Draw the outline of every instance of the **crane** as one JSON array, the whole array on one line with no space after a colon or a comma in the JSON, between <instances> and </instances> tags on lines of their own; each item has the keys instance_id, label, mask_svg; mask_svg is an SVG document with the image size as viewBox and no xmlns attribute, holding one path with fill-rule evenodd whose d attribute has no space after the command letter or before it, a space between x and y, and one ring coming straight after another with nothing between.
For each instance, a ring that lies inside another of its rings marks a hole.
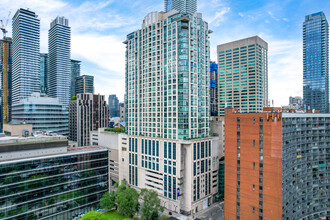
<instances>
[{"instance_id":1,"label":"crane","mask_svg":"<svg viewBox=\"0 0 330 220\"><path fill-rule=\"evenodd\" d=\"M4 20L0 20L0 28L3 33L4 39L6 37L6 33L8 32L6 29L6 28L8 24L9 19L11 12L10 10L6 20L5 25L3 21Z\"/></svg>"}]
</instances>

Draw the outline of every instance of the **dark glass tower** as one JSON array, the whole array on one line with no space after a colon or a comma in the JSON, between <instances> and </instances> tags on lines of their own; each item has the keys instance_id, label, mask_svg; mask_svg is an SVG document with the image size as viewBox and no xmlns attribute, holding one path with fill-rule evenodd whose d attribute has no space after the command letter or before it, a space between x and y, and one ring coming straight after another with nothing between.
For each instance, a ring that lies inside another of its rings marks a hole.
<instances>
[{"instance_id":1,"label":"dark glass tower","mask_svg":"<svg viewBox=\"0 0 330 220\"><path fill-rule=\"evenodd\" d=\"M82 61L74 60L71 59L70 61L71 63L71 80L70 93L70 97L71 97L75 96L76 92L75 94L75 78L79 76L80 76L81 62Z\"/></svg>"},{"instance_id":2,"label":"dark glass tower","mask_svg":"<svg viewBox=\"0 0 330 220\"><path fill-rule=\"evenodd\" d=\"M218 100L218 91L217 76L218 78L217 71L217 65L215 62L211 62L210 65L210 102L211 116L218 116L218 104L217 106Z\"/></svg>"},{"instance_id":3,"label":"dark glass tower","mask_svg":"<svg viewBox=\"0 0 330 220\"><path fill-rule=\"evenodd\" d=\"M94 76L87 75L83 75L75 78L75 95L85 93L94 93Z\"/></svg>"},{"instance_id":4,"label":"dark glass tower","mask_svg":"<svg viewBox=\"0 0 330 220\"><path fill-rule=\"evenodd\" d=\"M109 95L108 100L109 111L110 117L118 117L120 116L119 111L119 101L116 95L112 94L114 95Z\"/></svg>"},{"instance_id":5,"label":"dark glass tower","mask_svg":"<svg viewBox=\"0 0 330 220\"><path fill-rule=\"evenodd\" d=\"M48 54L46 53L41 53L40 56L40 93L48 94L47 93L47 84L48 66Z\"/></svg>"},{"instance_id":6,"label":"dark glass tower","mask_svg":"<svg viewBox=\"0 0 330 220\"><path fill-rule=\"evenodd\" d=\"M305 108L310 109L315 109L319 110L324 113L329 112L329 83L328 79L329 75L329 47L328 43L329 37L329 28L327 20L323 12L320 12L305 16L305 20L303 24L303 96Z\"/></svg>"}]
</instances>

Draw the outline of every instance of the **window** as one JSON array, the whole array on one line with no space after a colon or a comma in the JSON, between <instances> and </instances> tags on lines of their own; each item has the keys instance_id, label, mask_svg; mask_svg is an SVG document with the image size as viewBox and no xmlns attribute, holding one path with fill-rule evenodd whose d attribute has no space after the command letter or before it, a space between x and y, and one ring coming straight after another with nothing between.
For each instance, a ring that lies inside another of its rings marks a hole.
<instances>
[{"instance_id":1,"label":"window","mask_svg":"<svg viewBox=\"0 0 330 220\"><path fill-rule=\"evenodd\" d=\"M262 132L263 132L263 125L259 125L259 131Z\"/></svg>"},{"instance_id":2,"label":"window","mask_svg":"<svg viewBox=\"0 0 330 220\"><path fill-rule=\"evenodd\" d=\"M255 118L253 116L253 124L255 124Z\"/></svg>"},{"instance_id":3,"label":"window","mask_svg":"<svg viewBox=\"0 0 330 220\"><path fill-rule=\"evenodd\" d=\"M194 170L193 169L194 175L195 177L196 175L196 162L194 162L194 166L193 168Z\"/></svg>"},{"instance_id":4,"label":"window","mask_svg":"<svg viewBox=\"0 0 330 220\"><path fill-rule=\"evenodd\" d=\"M167 142L164 142L164 158L167 158Z\"/></svg>"},{"instance_id":5,"label":"window","mask_svg":"<svg viewBox=\"0 0 330 220\"><path fill-rule=\"evenodd\" d=\"M255 162L253 162L253 169L255 169Z\"/></svg>"},{"instance_id":6,"label":"window","mask_svg":"<svg viewBox=\"0 0 330 220\"><path fill-rule=\"evenodd\" d=\"M208 154L208 142L205 142L205 155L207 158Z\"/></svg>"},{"instance_id":7,"label":"window","mask_svg":"<svg viewBox=\"0 0 330 220\"><path fill-rule=\"evenodd\" d=\"M201 157L203 160L205 153L204 148L205 150L204 146L204 142L201 142Z\"/></svg>"},{"instance_id":8,"label":"window","mask_svg":"<svg viewBox=\"0 0 330 220\"><path fill-rule=\"evenodd\" d=\"M260 140L259 142L259 146L262 147L263 147L263 140Z\"/></svg>"},{"instance_id":9,"label":"window","mask_svg":"<svg viewBox=\"0 0 330 220\"><path fill-rule=\"evenodd\" d=\"M159 156L159 141L157 141L156 144L156 156Z\"/></svg>"},{"instance_id":10,"label":"window","mask_svg":"<svg viewBox=\"0 0 330 220\"><path fill-rule=\"evenodd\" d=\"M144 140L142 138L141 143L142 149L141 147L142 150L142 154L144 154Z\"/></svg>"},{"instance_id":11,"label":"window","mask_svg":"<svg viewBox=\"0 0 330 220\"><path fill-rule=\"evenodd\" d=\"M255 213L255 207L253 205L252 209L252 213Z\"/></svg>"},{"instance_id":12,"label":"window","mask_svg":"<svg viewBox=\"0 0 330 220\"><path fill-rule=\"evenodd\" d=\"M259 119L259 123L262 124L263 122L263 118L261 116Z\"/></svg>"},{"instance_id":13,"label":"window","mask_svg":"<svg viewBox=\"0 0 330 220\"><path fill-rule=\"evenodd\" d=\"M131 138L129 138L129 151L131 151L131 146L132 142L131 144Z\"/></svg>"},{"instance_id":14,"label":"window","mask_svg":"<svg viewBox=\"0 0 330 220\"><path fill-rule=\"evenodd\" d=\"M194 143L194 147L193 152L194 150L193 155L193 159L196 160L196 143Z\"/></svg>"},{"instance_id":15,"label":"window","mask_svg":"<svg viewBox=\"0 0 330 220\"><path fill-rule=\"evenodd\" d=\"M240 123L240 118L238 117L237 119L237 123Z\"/></svg>"},{"instance_id":16,"label":"window","mask_svg":"<svg viewBox=\"0 0 330 220\"><path fill-rule=\"evenodd\" d=\"M171 156L172 153L171 150L171 142L169 142L168 145L168 158L171 159L172 158L172 154Z\"/></svg>"},{"instance_id":17,"label":"window","mask_svg":"<svg viewBox=\"0 0 330 220\"><path fill-rule=\"evenodd\" d=\"M255 191L255 184L253 184L253 191Z\"/></svg>"},{"instance_id":18,"label":"window","mask_svg":"<svg viewBox=\"0 0 330 220\"><path fill-rule=\"evenodd\" d=\"M200 159L200 143L198 143L197 146L197 159Z\"/></svg>"},{"instance_id":19,"label":"window","mask_svg":"<svg viewBox=\"0 0 330 220\"><path fill-rule=\"evenodd\" d=\"M173 160L176 160L176 143L173 143Z\"/></svg>"},{"instance_id":20,"label":"window","mask_svg":"<svg viewBox=\"0 0 330 220\"><path fill-rule=\"evenodd\" d=\"M155 142L153 139L152 144L152 155L155 156L155 153L156 149L155 151L156 145L155 147Z\"/></svg>"},{"instance_id":21,"label":"window","mask_svg":"<svg viewBox=\"0 0 330 220\"><path fill-rule=\"evenodd\" d=\"M131 145L130 148L131 146L131 151L134 152L134 138L131 138Z\"/></svg>"},{"instance_id":22,"label":"window","mask_svg":"<svg viewBox=\"0 0 330 220\"><path fill-rule=\"evenodd\" d=\"M255 145L255 140L253 140L253 148Z\"/></svg>"},{"instance_id":23,"label":"window","mask_svg":"<svg viewBox=\"0 0 330 220\"><path fill-rule=\"evenodd\" d=\"M201 164L201 172L203 175L205 168L204 159L203 161L202 159Z\"/></svg>"}]
</instances>

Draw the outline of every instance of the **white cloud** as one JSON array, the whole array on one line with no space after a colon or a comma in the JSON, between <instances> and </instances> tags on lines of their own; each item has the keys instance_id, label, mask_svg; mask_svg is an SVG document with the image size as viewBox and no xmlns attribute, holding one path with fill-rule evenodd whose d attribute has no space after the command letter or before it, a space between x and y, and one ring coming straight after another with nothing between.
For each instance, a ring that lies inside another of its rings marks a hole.
<instances>
[{"instance_id":1,"label":"white cloud","mask_svg":"<svg viewBox=\"0 0 330 220\"><path fill-rule=\"evenodd\" d=\"M270 17L276 21L280 21L279 20L273 13L274 12L268 11L267 13Z\"/></svg>"},{"instance_id":2,"label":"white cloud","mask_svg":"<svg viewBox=\"0 0 330 220\"><path fill-rule=\"evenodd\" d=\"M125 45L121 42L124 40L121 40L116 37L111 35L107 36L98 35L94 33L89 33L85 34L72 34L72 44L71 42L72 49L72 57L78 56L95 64L109 71L120 72L124 72L125 68Z\"/></svg>"},{"instance_id":3,"label":"white cloud","mask_svg":"<svg viewBox=\"0 0 330 220\"><path fill-rule=\"evenodd\" d=\"M274 101L276 106L287 105L289 101L288 98L290 96L302 96L302 80L303 76L302 63L302 41L276 40L272 40L268 42L269 48L268 52L269 56L269 99Z\"/></svg>"},{"instance_id":4,"label":"white cloud","mask_svg":"<svg viewBox=\"0 0 330 220\"><path fill-rule=\"evenodd\" d=\"M222 8L216 12L214 16L211 18L206 18L206 20L210 23L208 24L215 26L213 27L218 27L221 23L225 21L225 15L230 12L230 8L229 7L226 7Z\"/></svg>"}]
</instances>

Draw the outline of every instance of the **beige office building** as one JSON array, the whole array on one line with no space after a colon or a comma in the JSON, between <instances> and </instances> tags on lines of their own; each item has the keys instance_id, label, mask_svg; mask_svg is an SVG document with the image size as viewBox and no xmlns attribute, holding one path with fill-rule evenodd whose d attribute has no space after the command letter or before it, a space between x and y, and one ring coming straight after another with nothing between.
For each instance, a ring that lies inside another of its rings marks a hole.
<instances>
[{"instance_id":1,"label":"beige office building","mask_svg":"<svg viewBox=\"0 0 330 220\"><path fill-rule=\"evenodd\" d=\"M262 112L263 108L264 107L268 106L268 56L267 58L268 44L264 40L257 36L252 37L219 45L217 46L218 68L218 110L219 116L224 116L224 109L227 107L232 107L237 109L241 112L250 113Z\"/></svg>"}]
</instances>

